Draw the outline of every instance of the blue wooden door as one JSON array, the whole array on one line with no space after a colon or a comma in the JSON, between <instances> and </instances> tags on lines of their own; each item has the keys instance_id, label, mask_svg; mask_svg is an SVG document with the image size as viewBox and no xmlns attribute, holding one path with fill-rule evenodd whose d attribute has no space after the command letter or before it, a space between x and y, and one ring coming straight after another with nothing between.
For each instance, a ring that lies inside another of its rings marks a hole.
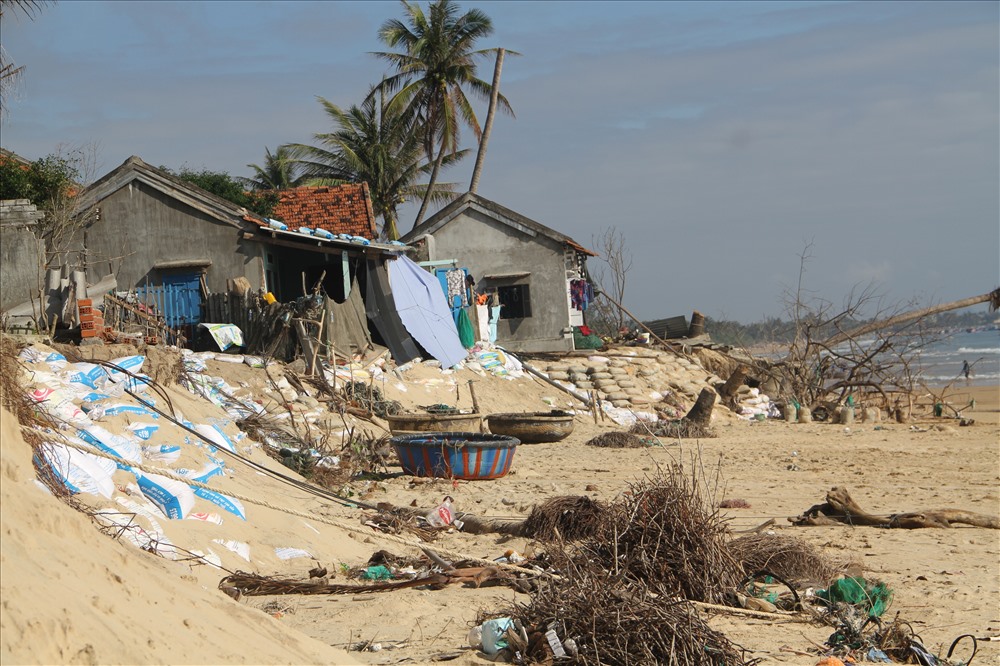
<instances>
[{"instance_id":1,"label":"blue wooden door","mask_svg":"<svg viewBox=\"0 0 1000 666\"><path fill-rule=\"evenodd\" d=\"M172 273L163 275L161 287L141 287L136 290L141 302L153 314L160 317L166 325L176 330L187 328L189 333L201 320L201 301L200 272Z\"/></svg>"},{"instance_id":2,"label":"blue wooden door","mask_svg":"<svg viewBox=\"0 0 1000 666\"><path fill-rule=\"evenodd\" d=\"M163 275L164 299L164 313L167 325L176 328L182 326L196 326L201 320L201 301L200 272L176 273Z\"/></svg>"}]
</instances>

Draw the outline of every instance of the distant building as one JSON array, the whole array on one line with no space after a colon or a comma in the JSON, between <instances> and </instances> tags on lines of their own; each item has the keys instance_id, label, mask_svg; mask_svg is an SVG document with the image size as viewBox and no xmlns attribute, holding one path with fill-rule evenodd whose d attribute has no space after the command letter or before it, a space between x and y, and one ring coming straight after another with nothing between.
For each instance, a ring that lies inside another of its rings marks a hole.
<instances>
[{"instance_id":1,"label":"distant building","mask_svg":"<svg viewBox=\"0 0 1000 666\"><path fill-rule=\"evenodd\" d=\"M475 292L492 297L500 309L496 327L497 344L514 351L565 351L573 349L573 327L583 325L585 303L574 297L573 288L584 293L587 279L586 259L597 255L564 234L476 194L466 193L402 237L407 244L420 246L424 263L432 267L453 265L458 268L467 268L475 284Z\"/></svg>"}]
</instances>

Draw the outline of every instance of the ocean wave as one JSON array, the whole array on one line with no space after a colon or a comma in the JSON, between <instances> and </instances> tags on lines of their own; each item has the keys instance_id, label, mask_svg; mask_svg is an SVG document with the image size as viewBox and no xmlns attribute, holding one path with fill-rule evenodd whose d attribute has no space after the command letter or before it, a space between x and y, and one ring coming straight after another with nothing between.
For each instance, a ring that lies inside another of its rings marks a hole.
<instances>
[{"instance_id":1,"label":"ocean wave","mask_svg":"<svg viewBox=\"0 0 1000 666\"><path fill-rule=\"evenodd\" d=\"M963 354L1000 354L1000 347L990 348L976 348L960 347L956 353Z\"/></svg>"}]
</instances>

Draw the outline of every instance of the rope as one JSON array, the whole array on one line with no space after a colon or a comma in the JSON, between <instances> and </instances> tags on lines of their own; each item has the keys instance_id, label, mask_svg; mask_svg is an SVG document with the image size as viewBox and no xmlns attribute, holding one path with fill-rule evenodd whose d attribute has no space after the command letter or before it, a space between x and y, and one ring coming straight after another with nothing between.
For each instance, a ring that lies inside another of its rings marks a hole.
<instances>
[{"instance_id":1,"label":"rope","mask_svg":"<svg viewBox=\"0 0 1000 666\"><path fill-rule=\"evenodd\" d=\"M226 490L224 494L236 499L290 515L322 523L357 534L367 536L374 535L384 540L403 546L420 550L429 546L420 542L407 540L399 536L363 529L338 520L278 506L266 501L253 498ZM178 475L171 471L140 464L135 464L120 457L111 455L97 449L80 445L70 441L63 441L59 444L93 455L127 465L146 473L159 475L194 487L218 491L203 483ZM434 548L437 553L459 560L466 560L484 566L497 568L520 574L529 573L537 575L551 575L544 572L535 571L509 564L479 558L448 549ZM36 435L40 432L22 424L21 429Z\"/></svg>"}]
</instances>

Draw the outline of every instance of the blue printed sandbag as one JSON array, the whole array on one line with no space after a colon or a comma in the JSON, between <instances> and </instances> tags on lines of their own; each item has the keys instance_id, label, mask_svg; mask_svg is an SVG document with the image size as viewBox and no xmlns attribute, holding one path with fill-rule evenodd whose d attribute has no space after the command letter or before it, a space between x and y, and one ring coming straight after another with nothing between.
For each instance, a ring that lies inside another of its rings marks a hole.
<instances>
[{"instance_id":1,"label":"blue printed sandbag","mask_svg":"<svg viewBox=\"0 0 1000 666\"><path fill-rule=\"evenodd\" d=\"M159 425L139 422L135 422L126 426L135 436L144 441L148 441L159 428Z\"/></svg>"},{"instance_id":2,"label":"blue printed sandbag","mask_svg":"<svg viewBox=\"0 0 1000 666\"><path fill-rule=\"evenodd\" d=\"M182 519L190 512L194 505L194 494L189 486L181 482L158 475L152 474L144 474L135 471L137 482L144 495L159 508L170 519Z\"/></svg>"},{"instance_id":3,"label":"blue printed sandbag","mask_svg":"<svg viewBox=\"0 0 1000 666\"><path fill-rule=\"evenodd\" d=\"M209 463L207 463L201 470L197 471L183 468L176 470L177 474L191 479L200 483L207 484L210 479L216 476L223 475L224 473L221 465Z\"/></svg>"},{"instance_id":4,"label":"blue printed sandbag","mask_svg":"<svg viewBox=\"0 0 1000 666\"><path fill-rule=\"evenodd\" d=\"M90 363L80 362L78 363L68 364L59 374L69 383L82 385L88 388L96 390L106 381L108 375L100 366Z\"/></svg>"},{"instance_id":5,"label":"blue printed sandbag","mask_svg":"<svg viewBox=\"0 0 1000 666\"><path fill-rule=\"evenodd\" d=\"M91 455L55 442L48 442L41 447L45 463L59 481L63 483L72 494L83 492L111 498L115 488L112 477L116 464L112 461ZM75 438L69 438L71 442Z\"/></svg>"},{"instance_id":6,"label":"blue printed sandbag","mask_svg":"<svg viewBox=\"0 0 1000 666\"><path fill-rule=\"evenodd\" d=\"M93 445L104 452L111 454L123 460L118 466L122 469L128 469L128 463L142 464L142 452L138 443L125 437L111 433L99 425L93 424L78 430L77 435L84 441Z\"/></svg>"},{"instance_id":7,"label":"blue printed sandbag","mask_svg":"<svg viewBox=\"0 0 1000 666\"><path fill-rule=\"evenodd\" d=\"M142 406L126 404L113 404L115 405L103 406L103 414L106 416L114 416L125 413L146 416L156 419L160 418L158 414Z\"/></svg>"},{"instance_id":8,"label":"blue printed sandbag","mask_svg":"<svg viewBox=\"0 0 1000 666\"><path fill-rule=\"evenodd\" d=\"M145 361L145 356L141 355L132 355L113 359L110 364L118 367L109 367L108 370L112 379L117 382L122 380L128 377L128 373L136 374L140 371Z\"/></svg>"},{"instance_id":9,"label":"blue printed sandbag","mask_svg":"<svg viewBox=\"0 0 1000 666\"><path fill-rule=\"evenodd\" d=\"M228 436L216 425L211 425L199 424L194 427L195 431L211 441L218 446L231 452L235 453L236 449L234 444Z\"/></svg>"},{"instance_id":10,"label":"blue printed sandbag","mask_svg":"<svg viewBox=\"0 0 1000 666\"><path fill-rule=\"evenodd\" d=\"M193 491L194 495L211 502L246 521L245 511L241 502L235 498L229 497L218 492L203 488L195 488Z\"/></svg>"}]
</instances>

